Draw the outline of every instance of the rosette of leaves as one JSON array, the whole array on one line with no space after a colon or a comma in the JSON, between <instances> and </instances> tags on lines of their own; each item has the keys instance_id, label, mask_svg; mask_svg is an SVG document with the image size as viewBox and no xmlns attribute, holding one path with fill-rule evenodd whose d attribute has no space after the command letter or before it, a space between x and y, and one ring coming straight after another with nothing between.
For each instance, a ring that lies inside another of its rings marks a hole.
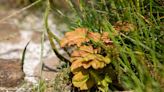
<instances>
[{"instance_id":1,"label":"rosette of leaves","mask_svg":"<svg viewBox=\"0 0 164 92\"><path fill-rule=\"evenodd\" d=\"M91 42L90 42L91 40L95 42L101 42L105 44L111 44L111 40L109 39L108 34L107 32L103 32L102 34L88 31L88 29L84 28L78 28L73 31L69 32L66 33L64 38L62 39L60 44L62 48L63 47L70 46L74 46L76 47L71 54L71 58L70 63L71 64L70 68L73 75L72 81L73 85L81 90L87 90L91 88L95 85L101 90L108 90L108 86L110 82L111 83L110 75L102 70L111 62L109 55L103 55L101 54L102 50L102 48L98 46L96 47L93 46L95 45Z\"/></svg>"},{"instance_id":2,"label":"rosette of leaves","mask_svg":"<svg viewBox=\"0 0 164 92\"><path fill-rule=\"evenodd\" d=\"M108 36L109 35L108 32L103 32L102 34L94 32L87 31L89 30L86 28L78 28L73 31L65 33L65 37L62 39L60 43L61 47L71 46L75 45L73 46L78 46L78 47L82 45L82 43L89 42L91 40L95 41L96 42L102 41L104 44L108 44L112 42L111 41Z\"/></svg>"},{"instance_id":3,"label":"rosette of leaves","mask_svg":"<svg viewBox=\"0 0 164 92\"><path fill-rule=\"evenodd\" d=\"M93 49L93 47L91 46L81 46L77 49L79 50L72 51L74 52L71 54L71 63L72 63L71 67L71 71L74 72L74 70L75 70L80 67L84 67L82 68L87 69L91 67L94 69L101 69L105 67L107 63L108 65L110 62L110 60L108 56L105 56L105 57L97 53L99 52L98 49Z\"/></svg>"}]
</instances>

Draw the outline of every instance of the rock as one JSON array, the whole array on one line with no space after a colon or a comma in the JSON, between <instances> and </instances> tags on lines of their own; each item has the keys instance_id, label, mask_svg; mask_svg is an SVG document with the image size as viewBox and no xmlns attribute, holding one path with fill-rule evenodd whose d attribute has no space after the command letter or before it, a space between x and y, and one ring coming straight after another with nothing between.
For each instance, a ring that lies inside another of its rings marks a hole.
<instances>
[{"instance_id":1,"label":"rock","mask_svg":"<svg viewBox=\"0 0 164 92\"><path fill-rule=\"evenodd\" d=\"M0 20L4 21L0 22L0 58L7 59L19 59L22 54L23 50L28 42L30 41L26 51L25 59L23 67L23 70L25 74L25 76L24 80L25 80L28 82L37 83L37 81L35 79L38 74L35 74L36 69L39 65L37 64L40 64L41 42L41 38L40 40L43 30L44 32L44 25L43 27L44 21L41 20L43 19L40 13L41 12L34 12L36 13L25 11L20 13L15 16L8 18L5 20L2 19L5 19L8 15L12 15L15 12L19 10L15 9L6 9L0 8ZM54 54L52 51L50 44L46 36L45 37L44 41L43 58L47 60L44 61L48 61L49 57ZM61 32L57 30L56 25L54 22L54 16L51 15L49 18L49 26L50 28L56 36L60 38L62 37L60 33ZM54 78L55 73L53 71L43 70L46 72L42 74L45 75L46 80L52 78ZM52 67L48 65L49 61L45 64L52 68L54 68L57 66L53 65ZM57 48L58 50L59 48L59 52L63 53L60 49L58 45ZM58 61L57 57L52 60L54 61ZM2 0L4 1L6 0ZM0 4L1 6L1 2Z\"/></svg>"},{"instance_id":2,"label":"rock","mask_svg":"<svg viewBox=\"0 0 164 92\"><path fill-rule=\"evenodd\" d=\"M0 42L4 42L17 43L20 41L21 36L18 28L12 24L8 23L0 23Z\"/></svg>"},{"instance_id":3,"label":"rock","mask_svg":"<svg viewBox=\"0 0 164 92\"><path fill-rule=\"evenodd\" d=\"M51 81L54 80L55 77L57 73L56 70L57 70L56 67L59 66L60 63L59 62L58 58L55 56L51 56L53 57L50 57L44 60L43 70L42 71L42 75L40 75L41 73L40 74L41 70L40 72L41 68L41 64L36 67L35 70L34 75L39 78L42 76L42 80L43 79L47 81Z\"/></svg>"},{"instance_id":4,"label":"rock","mask_svg":"<svg viewBox=\"0 0 164 92\"><path fill-rule=\"evenodd\" d=\"M15 87L19 85L22 81L24 77L24 74L22 70L22 66L20 62L20 60L14 60L0 59L0 87Z\"/></svg>"},{"instance_id":5,"label":"rock","mask_svg":"<svg viewBox=\"0 0 164 92\"><path fill-rule=\"evenodd\" d=\"M32 38L31 36L31 41L37 44L40 44L41 42L42 33L38 31L33 31ZM45 36L44 41L48 40L48 37Z\"/></svg>"},{"instance_id":6,"label":"rock","mask_svg":"<svg viewBox=\"0 0 164 92\"><path fill-rule=\"evenodd\" d=\"M41 43L41 36L42 36L41 32L34 31L32 35L32 36L31 40L36 43Z\"/></svg>"}]
</instances>

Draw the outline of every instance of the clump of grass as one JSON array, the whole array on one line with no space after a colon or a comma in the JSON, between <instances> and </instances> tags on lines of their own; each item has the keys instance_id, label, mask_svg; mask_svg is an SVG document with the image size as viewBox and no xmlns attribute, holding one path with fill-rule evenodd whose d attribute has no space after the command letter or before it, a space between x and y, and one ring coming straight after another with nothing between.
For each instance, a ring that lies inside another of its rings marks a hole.
<instances>
[{"instance_id":1,"label":"clump of grass","mask_svg":"<svg viewBox=\"0 0 164 92\"><path fill-rule=\"evenodd\" d=\"M150 92L155 92L153 91L159 92L163 90L163 76L164 72L162 66L163 68L164 54L163 44L161 41L163 38L163 34L158 34L164 32L162 31L163 17L162 19L163 14L163 10L159 4L155 1L151 0L140 0L136 1L130 0L116 0L118 1L112 0L95 0L89 1L79 0L78 6L73 2L68 2L76 14L75 21L72 21L71 30L79 27L83 27L88 28L94 32L98 32L101 33L105 31L109 33L109 36L112 40L114 44L119 52L119 56L117 59L113 59L112 62L113 69L115 69L118 75L118 80L122 87L126 90L133 90L137 92L147 91ZM114 26L118 21L131 23L135 25L134 31L124 32L125 30L120 31L118 36L114 35L115 30ZM120 90L117 84L111 83L112 84L108 87L112 90Z\"/></svg>"}]
</instances>

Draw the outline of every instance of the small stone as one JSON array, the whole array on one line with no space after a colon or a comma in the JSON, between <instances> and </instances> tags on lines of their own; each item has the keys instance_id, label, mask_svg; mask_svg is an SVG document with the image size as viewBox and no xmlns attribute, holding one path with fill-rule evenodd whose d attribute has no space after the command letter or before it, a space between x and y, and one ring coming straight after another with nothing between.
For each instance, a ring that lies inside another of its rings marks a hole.
<instances>
[{"instance_id":1,"label":"small stone","mask_svg":"<svg viewBox=\"0 0 164 92\"><path fill-rule=\"evenodd\" d=\"M19 85L22 81L24 77L24 72L23 74L22 66L20 60L14 60L4 59L0 59L0 87L15 87Z\"/></svg>"}]
</instances>

